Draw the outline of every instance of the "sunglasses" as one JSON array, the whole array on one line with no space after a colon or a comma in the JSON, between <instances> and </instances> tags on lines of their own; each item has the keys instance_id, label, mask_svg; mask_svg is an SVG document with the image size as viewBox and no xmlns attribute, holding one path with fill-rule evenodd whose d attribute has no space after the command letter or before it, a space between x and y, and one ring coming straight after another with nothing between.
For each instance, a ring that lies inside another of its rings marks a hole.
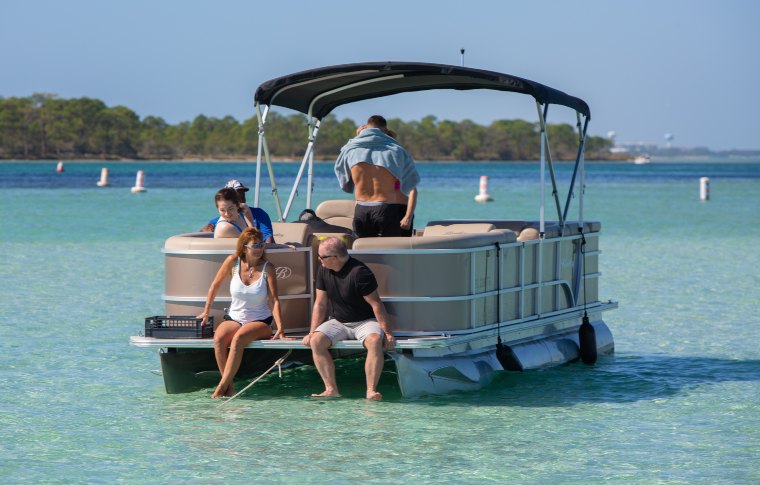
<instances>
[{"instance_id":1,"label":"sunglasses","mask_svg":"<svg viewBox=\"0 0 760 485\"><path fill-rule=\"evenodd\" d=\"M245 248L252 249L260 249L264 248L266 243L264 242L258 242L247 245L244 245Z\"/></svg>"}]
</instances>

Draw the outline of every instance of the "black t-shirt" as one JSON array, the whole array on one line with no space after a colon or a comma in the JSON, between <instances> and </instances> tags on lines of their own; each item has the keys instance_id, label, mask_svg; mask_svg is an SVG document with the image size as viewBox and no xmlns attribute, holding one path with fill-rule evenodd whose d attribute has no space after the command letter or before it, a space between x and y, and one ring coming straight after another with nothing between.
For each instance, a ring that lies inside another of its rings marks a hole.
<instances>
[{"instance_id":1,"label":"black t-shirt","mask_svg":"<svg viewBox=\"0 0 760 485\"><path fill-rule=\"evenodd\" d=\"M317 274L316 285L317 289L326 291L332 307L332 316L342 323L353 322L374 318L374 314L371 305L363 298L377 289L377 282L371 270L361 262L351 257L338 273L321 266Z\"/></svg>"}]
</instances>

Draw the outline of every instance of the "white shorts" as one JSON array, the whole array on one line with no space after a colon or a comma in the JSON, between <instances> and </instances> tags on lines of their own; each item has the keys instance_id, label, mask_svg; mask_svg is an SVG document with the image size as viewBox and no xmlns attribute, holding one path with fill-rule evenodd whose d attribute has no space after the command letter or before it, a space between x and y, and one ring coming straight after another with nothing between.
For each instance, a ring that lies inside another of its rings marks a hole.
<instances>
[{"instance_id":1,"label":"white shorts","mask_svg":"<svg viewBox=\"0 0 760 485\"><path fill-rule=\"evenodd\" d=\"M334 343L344 340L358 340L362 343L370 334L377 334L383 337L384 333L376 319L370 319L358 322L343 323L334 319L330 319L321 324L316 330L324 334Z\"/></svg>"}]
</instances>

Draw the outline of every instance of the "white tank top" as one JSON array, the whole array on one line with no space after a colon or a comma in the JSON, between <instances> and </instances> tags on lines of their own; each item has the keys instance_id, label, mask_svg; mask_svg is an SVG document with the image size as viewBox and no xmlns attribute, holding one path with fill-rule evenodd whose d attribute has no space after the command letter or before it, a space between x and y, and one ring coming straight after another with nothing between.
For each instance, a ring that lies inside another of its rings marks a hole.
<instances>
[{"instance_id":1,"label":"white tank top","mask_svg":"<svg viewBox=\"0 0 760 485\"><path fill-rule=\"evenodd\" d=\"M230 293L232 298L231 305L229 309L229 316L234 320L242 324L254 321L261 321L273 315L267 303L267 294L266 269L268 261L263 265L261 277L247 286L242 281L240 274L240 259L236 260L235 270L230 285Z\"/></svg>"}]
</instances>

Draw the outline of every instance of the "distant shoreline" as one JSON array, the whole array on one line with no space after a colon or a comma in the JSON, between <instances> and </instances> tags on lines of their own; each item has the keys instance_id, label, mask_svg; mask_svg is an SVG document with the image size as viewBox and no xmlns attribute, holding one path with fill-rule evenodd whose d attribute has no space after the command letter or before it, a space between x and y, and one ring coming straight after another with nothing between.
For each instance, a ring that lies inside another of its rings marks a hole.
<instances>
[{"instance_id":1,"label":"distant shoreline","mask_svg":"<svg viewBox=\"0 0 760 485\"><path fill-rule=\"evenodd\" d=\"M123 164L156 163L183 163L194 164L203 163L207 164L238 163L243 164L256 163L256 158L225 158L203 159L193 158L161 159L63 159L0 159L0 164L9 163L31 163L35 164L63 162L93 164ZM747 156L743 157L729 156L716 156L690 156L652 157L652 163L665 162L710 162L714 161L739 162L760 162L760 157ZM513 163L535 162L539 160L468 160L438 159L436 160L415 160L416 163ZM595 158L584 160L589 163L633 163L631 158ZM271 161L277 163L283 163L300 164L303 160L283 157L272 157ZM316 164L333 163L335 159L315 159ZM553 160L554 163L574 163L574 160Z\"/></svg>"}]
</instances>

